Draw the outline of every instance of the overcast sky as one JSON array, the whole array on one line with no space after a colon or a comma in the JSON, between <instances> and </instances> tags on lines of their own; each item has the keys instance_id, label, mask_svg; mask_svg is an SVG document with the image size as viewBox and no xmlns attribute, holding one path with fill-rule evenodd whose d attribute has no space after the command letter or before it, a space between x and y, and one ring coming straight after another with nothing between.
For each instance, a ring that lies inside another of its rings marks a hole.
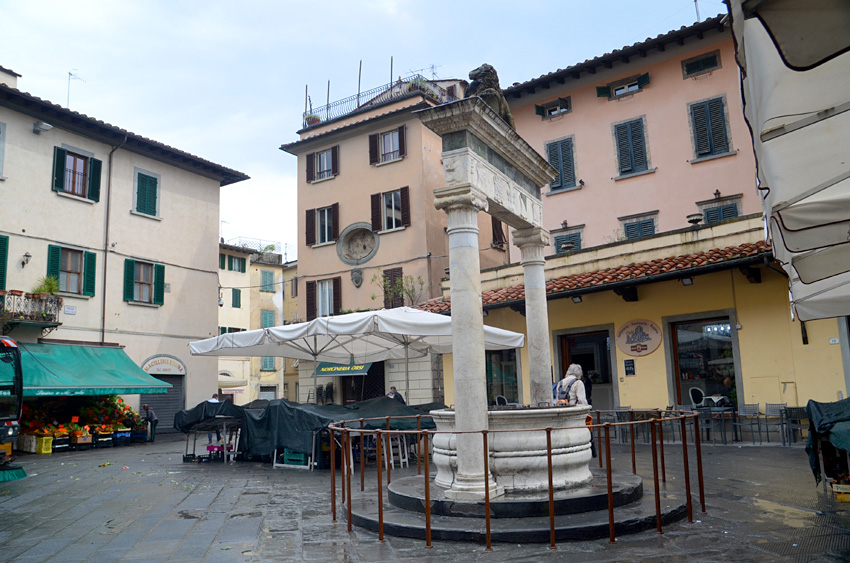
<instances>
[{"instance_id":1,"label":"overcast sky","mask_svg":"<svg viewBox=\"0 0 850 563\"><path fill-rule=\"evenodd\" d=\"M390 82L390 56L394 58L393 77L419 72L429 78L465 78L470 70L487 61L497 69L503 88L696 22L694 0L428 1L396 0L250 1L162 1L64 2L0 0L0 65L20 74L18 89L65 106L69 95L69 71L82 80L70 80L70 109L248 174L251 179L221 189L221 235L228 241L241 236L285 244L288 260L295 259L297 237L296 188L296 158L279 150L281 144L297 140L307 85L314 108L325 104L329 79L331 101L356 94L360 60L363 64L362 90ZM721 0L699 0L701 20L726 12Z\"/></svg>"}]
</instances>

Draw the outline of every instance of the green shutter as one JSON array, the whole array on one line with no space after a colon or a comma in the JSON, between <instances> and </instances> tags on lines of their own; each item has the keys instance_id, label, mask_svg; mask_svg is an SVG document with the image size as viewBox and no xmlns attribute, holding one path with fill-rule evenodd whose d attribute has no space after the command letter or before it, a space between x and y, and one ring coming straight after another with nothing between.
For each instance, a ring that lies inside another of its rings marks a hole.
<instances>
[{"instance_id":1,"label":"green shutter","mask_svg":"<svg viewBox=\"0 0 850 563\"><path fill-rule=\"evenodd\" d=\"M632 147L634 171L642 171L647 169L646 155L642 120L637 120L630 123L630 134Z\"/></svg>"},{"instance_id":2,"label":"green shutter","mask_svg":"<svg viewBox=\"0 0 850 563\"><path fill-rule=\"evenodd\" d=\"M47 267L46 276L53 276L58 280L60 276L61 250L61 247L53 245L48 245Z\"/></svg>"},{"instance_id":3,"label":"green shutter","mask_svg":"<svg viewBox=\"0 0 850 563\"><path fill-rule=\"evenodd\" d=\"M84 268L83 291L83 295L88 296L95 296L96 272L96 254L92 252L84 252Z\"/></svg>"},{"instance_id":4,"label":"green shutter","mask_svg":"<svg viewBox=\"0 0 850 563\"><path fill-rule=\"evenodd\" d=\"M134 301L135 270L135 261L131 259L125 259L124 266L123 300L130 302Z\"/></svg>"},{"instance_id":5,"label":"green shutter","mask_svg":"<svg viewBox=\"0 0 850 563\"><path fill-rule=\"evenodd\" d=\"M695 147L697 156L706 155L711 153L711 147L708 124L708 108L706 103L692 105L692 113L694 132Z\"/></svg>"},{"instance_id":6,"label":"green shutter","mask_svg":"<svg viewBox=\"0 0 850 563\"><path fill-rule=\"evenodd\" d=\"M262 362L261 371L275 371L275 357L262 357Z\"/></svg>"},{"instance_id":7,"label":"green shutter","mask_svg":"<svg viewBox=\"0 0 850 563\"><path fill-rule=\"evenodd\" d=\"M222 326L220 327L219 328L219 334L221 335L227 333L227 327Z\"/></svg>"},{"instance_id":8,"label":"green shutter","mask_svg":"<svg viewBox=\"0 0 850 563\"><path fill-rule=\"evenodd\" d=\"M274 273L270 271L263 270L261 273L261 291L268 292L274 292Z\"/></svg>"},{"instance_id":9,"label":"green shutter","mask_svg":"<svg viewBox=\"0 0 850 563\"><path fill-rule=\"evenodd\" d=\"M148 214L155 216L157 215L158 181L157 178L149 177L148 183L147 200L147 206Z\"/></svg>"},{"instance_id":10,"label":"green shutter","mask_svg":"<svg viewBox=\"0 0 850 563\"><path fill-rule=\"evenodd\" d=\"M545 109L543 106L537 105L535 103L534 109L535 107L535 114L541 116L541 117L545 117Z\"/></svg>"},{"instance_id":11,"label":"green shutter","mask_svg":"<svg viewBox=\"0 0 850 563\"><path fill-rule=\"evenodd\" d=\"M610 86L605 86L603 87L596 87L597 97L610 97L611 95L611 90Z\"/></svg>"},{"instance_id":12,"label":"green shutter","mask_svg":"<svg viewBox=\"0 0 850 563\"><path fill-rule=\"evenodd\" d=\"M616 141L618 153L619 172L622 174L628 173L633 171L633 166L631 156L631 148L629 138L629 128L627 123L618 125L615 128Z\"/></svg>"},{"instance_id":13,"label":"green shutter","mask_svg":"<svg viewBox=\"0 0 850 563\"><path fill-rule=\"evenodd\" d=\"M649 219L640 222L640 236L649 236L655 234L655 230L654 219Z\"/></svg>"},{"instance_id":14,"label":"green shutter","mask_svg":"<svg viewBox=\"0 0 850 563\"><path fill-rule=\"evenodd\" d=\"M640 75L637 80L637 84L639 88L643 88L650 83L649 73L645 73L641 75Z\"/></svg>"},{"instance_id":15,"label":"green shutter","mask_svg":"<svg viewBox=\"0 0 850 563\"><path fill-rule=\"evenodd\" d=\"M721 154L728 151L728 145L725 126L725 122L722 98L711 100L707 103L707 108L710 124L710 128L712 144L712 154Z\"/></svg>"},{"instance_id":16,"label":"green shutter","mask_svg":"<svg viewBox=\"0 0 850 563\"><path fill-rule=\"evenodd\" d=\"M157 178L140 173L138 173L137 184L137 194L136 211L140 213L156 216L156 207L158 187L158 183Z\"/></svg>"},{"instance_id":17,"label":"green shutter","mask_svg":"<svg viewBox=\"0 0 850 563\"><path fill-rule=\"evenodd\" d=\"M232 288L232 308L241 308L241 289Z\"/></svg>"},{"instance_id":18,"label":"green shutter","mask_svg":"<svg viewBox=\"0 0 850 563\"><path fill-rule=\"evenodd\" d=\"M226 255L220 252L219 257L219 268L223 271L226 267Z\"/></svg>"},{"instance_id":19,"label":"green shutter","mask_svg":"<svg viewBox=\"0 0 850 563\"><path fill-rule=\"evenodd\" d=\"M554 248L556 254L560 254L568 252L576 251L581 249L581 233L572 233L570 234L557 236L555 237ZM565 242L572 242L573 244L572 248L568 250L562 247Z\"/></svg>"},{"instance_id":20,"label":"green shutter","mask_svg":"<svg viewBox=\"0 0 850 563\"><path fill-rule=\"evenodd\" d=\"M0 235L0 289L5 290L6 288L6 276L8 256L8 248L9 240L8 236Z\"/></svg>"},{"instance_id":21,"label":"green shutter","mask_svg":"<svg viewBox=\"0 0 850 563\"><path fill-rule=\"evenodd\" d=\"M247 259L243 257L241 258L240 259L240 272L245 274L246 270Z\"/></svg>"},{"instance_id":22,"label":"green shutter","mask_svg":"<svg viewBox=\"0 0 850 563\"><path fill-rule=\"evenodd\" d=\"M163 305L164 301L165 271L165 265L155 264L154 267L154 287L153 304L158 305Z\"/></svg>"},{"instance_id":23,"label":"green shutter","mask_svg":"<svg viewBox=\"0 0 850 563\"><path fill-rule=\"evenodd\" d=\"M562 187L561 162L561 152L559 149L559 143L553 142L547 146L549 164L558 172L558 176L550 183L550 187L554 189Z\"/></svg>"},{"instance_id":24,"label":"green shutter","mask_svg":"<svg viewBox=\"0 0 850 563\"><path fill-rule=\"evenodd\" d=\"M90 157L89 162L87 197L90 200L94 202L99 202L101 182L101 177L102 161Z\"/></svg>"},{"instance_id":25,"label":"green shutter","mask_svg":"<svg viewBox=\"0 0 850 563\"><path fill-rule=\"evenodd\" d=\"M559 143L561 154L561 166L562 164L561 177L562 187L575 187L574 157L573 159L572 139L565 139Z\"/></svg>"},{"instance_id":26,"label":"green shutter","mask_svg":"<svg viewBox=\"0 0 850 563\"><path fill-rule=\"evenodd\" d=\"M65 172L67 151L59 147L54 147L53 175L52 182L52 189L55 191L64 191L65 183Z\"/></svg>"},{"instance_id":27,"label":"green shutter","mask_svg":"<svg viewBox=\"0 0 850 563\"><path fill-rule=\"evenodd\" d=\"M147 183L146 176L142 174L137 174L137 195L135 210L140 213L144 213L145 211L146 194L147 188Z\"/></svg>"},{"instance_id":28,"label":"green shutter","mask_svg":"<svg viewBox=\"0 0 850 563\"><path fill-rule=\"evenodd\" d=\"M227 269L228 271L232 271L236 268L234 268L235 261L235 257L231 255L227 255Z\"/></svg>"},{"instance_id":29,"label":"green shutter","mask_svg":"<svg viewBox=\"0 0 850 563\"><path fill-rule=\"evenodd\" d=\"M273 327L275 322L274 317L274 311L268 310L261 310L261 324L262 328L266 328Z\"/></svg>"}]
</instances>

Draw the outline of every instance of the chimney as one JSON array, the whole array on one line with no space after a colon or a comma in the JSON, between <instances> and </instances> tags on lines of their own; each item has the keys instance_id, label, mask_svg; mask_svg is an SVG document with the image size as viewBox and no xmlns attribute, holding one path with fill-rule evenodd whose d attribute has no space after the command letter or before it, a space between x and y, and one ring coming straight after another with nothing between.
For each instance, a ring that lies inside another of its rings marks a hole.
<instances>
[{"instance_id":1,"label":"chimney","mask_svg":"<svg viewBox=\"0 0 850 563\"><path fill-rule=\"evenodd\" d=\"M9 69L0 66L0 84L13 88L17 89L17 78L22 77L19 74Z\"/></svg>"}]
</instances>

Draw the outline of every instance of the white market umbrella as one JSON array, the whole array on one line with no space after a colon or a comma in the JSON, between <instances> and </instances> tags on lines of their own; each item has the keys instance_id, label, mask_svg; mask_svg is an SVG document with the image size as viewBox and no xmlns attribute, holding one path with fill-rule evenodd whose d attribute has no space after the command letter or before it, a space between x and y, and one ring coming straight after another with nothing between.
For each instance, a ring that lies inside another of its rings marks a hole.
<instances>
[{"instance_id":1,"label":"white market umbrella","mask_svg":"<svg viewBox=\"0 0 850 563\"><path fill-rule=\"evenodd\" d=\"M745 116L752 132L764 212L768 223L774 255L788 274L793 308L802 321L850 315L850 236L850 92L850 3L840 0L812 0L805 2L786 0L732 0L730 9L738 63L742 70L742 90L745 103Z\"/></svg>"},{"instance_id":2,"label":"white market umbrella","mask_svg":"<svg viewBox=\"0 0 850 563\"><path fill-rule=\"evenodd\" d=\"M405 359L405 392L409 394L409 358L423 357L431 352L441 354L452 353L451 317L407 307L399 308L353 313L332 317L321 317L308 322L230 334L190 343L190 350L193 355L234 356L275 356L344 364L352 362L370 362ZM485 349L494 350L521 348L524 344L524 335L499 328L484 326ZM314 369L313 379L316 385L316 373Z\"/></svg>"}]
</instances>

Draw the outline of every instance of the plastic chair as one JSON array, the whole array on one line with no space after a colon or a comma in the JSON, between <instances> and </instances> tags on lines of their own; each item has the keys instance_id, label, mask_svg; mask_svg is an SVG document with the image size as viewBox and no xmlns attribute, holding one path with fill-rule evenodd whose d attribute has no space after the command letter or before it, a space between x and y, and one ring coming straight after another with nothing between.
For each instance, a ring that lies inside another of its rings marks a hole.
<instances>
[{"instance_id":1,"label":"plastic chair","mask_svg":"<svg viewBox=\"0 0 850 563\"><path fill-rule=\"evenodd\" d=\"M617 408L615 413L613 413L614 417L614 422L622 423L623 422L630 422L631 418L630 417L631 406L624 406L622 405ZM630 442L629 441L631 434L627 426L615 426L616 432L620 442L625 444Z\"/></svg>"},{"instance_id":2,"label":"plastic chair","mask_svg":"<svg viewBox=\"0 0 850 563\"><path fill-rule=\"evenodd\" d=\"M710 407L698 407L694 409L699 414L700 428L705 434L706 441L710 438L713 446L715 445L717 434L717 428L718 424L722 424L723 421L715 416Z\"/></svg>"},{"instance_id":3,"label":"plastic chair","mask_svg":"<svg viewBox=\"0 0 850 563\"><path fill-rule=\"evenodd\" d=\"M733 429L741 427L741 439L743 439L743 431L744 427L749 427L750 432L753 445L755 445L755 435L754 426L757 427L759 438L759 444L762 444L760 406L758 402L754 404L745 404L738 410L736 419L732 421Z\"/></svg>"},{"instance_id":4,"label":"plastic chair","mask_svg":"<svg viewBox=\"0 0 850 563\"><path fill-rule=\"evenodd\" d=\"M676 439L677 426L680 433L681 433L681 429L679 425L680 424L678 420L672 420L673 417L677 416L676 411L674 413L675 405L668 405L665 411L662 411L660 415L662 427L665 436L669 436L668 441L674 442Z\"/></svg>"},{"instance_id":5,"label":"plastic chair","mask_svg":"<svg viewBox=\"0 0 850 563\"><path fill-rule=\"evenodd\" d=\"M702 390L696 387L689 388L689 395L692 403L692 407L702 406L705 398L705 396Z\"/></svg>"},{"instance_id":6,"label":"plastic chair","mask_svg":"<svg viewBox=\"0 0 850 563\"><path fill-rule=\"evenodd\" d=\"M796 431L799 430L802 441L802 430L809 431L809 418L808 413L805 407L786 407L784 416L785 416L786 429L789 446L792 442L796 443Z\"/></svg>"},{"instance_id":7,"label":"plastic chair","mask_svg":"<svg viewBox=\"0 0 850 563\"><path fill-rule=\"evenodd\" d=\"M496 398L496 406L507 406L508 404L507 398L501 395L497 395Z\"/></svg>"},{"instance_id":8,"label":"plastic chair","mask_svg":"<svg viewBox=\"0 0 850 563\"><path fill-rule=\"evenodd\" d=\"M785 437L786 433L785 422L785 410L787 406L787 403L765 403L765 426L767 438L767 442L770 443L770 429L775 428L778 430L782 441L782 445L785 446Z\"/></svg>"}]
</instances>

